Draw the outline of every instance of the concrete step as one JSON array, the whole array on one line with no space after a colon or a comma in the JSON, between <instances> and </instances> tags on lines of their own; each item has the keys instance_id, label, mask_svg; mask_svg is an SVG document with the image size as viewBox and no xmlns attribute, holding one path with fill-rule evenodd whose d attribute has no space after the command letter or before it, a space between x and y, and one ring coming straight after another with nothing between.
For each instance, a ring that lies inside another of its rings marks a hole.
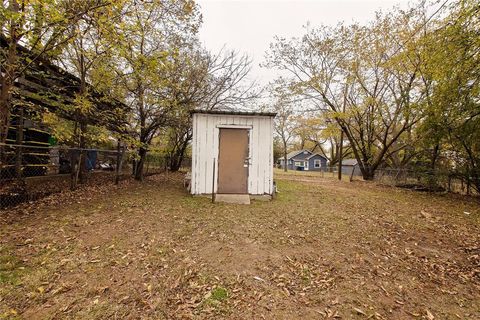
<instances>
[{"instance_id":1,"label":"concrete step","mask_svg":"<svg viewBox=\"0 0 480 320\"><path fill-rule=\"evenodd\" d=\"M221 202L237 204L250 204L250 196L247 194L216 194L215 197L215 202Z\"/></svg>"}]
</instances>

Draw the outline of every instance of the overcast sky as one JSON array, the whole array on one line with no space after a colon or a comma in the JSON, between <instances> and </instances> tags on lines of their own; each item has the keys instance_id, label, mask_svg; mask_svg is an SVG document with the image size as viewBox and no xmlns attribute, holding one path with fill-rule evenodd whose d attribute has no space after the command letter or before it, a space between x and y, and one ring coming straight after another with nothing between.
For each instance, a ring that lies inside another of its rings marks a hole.
<instances>
[{"instance_id":1,"label":"overcast sky","mask_svg":"<svg viewBox=\"0 0 480 320\"><path fill-rule=\"evenodd\" d=\"M228 49L234 49L244 53L248 53L253 59L254 64L252 72L252 78L256 78L261 84L265 84L276 77L276 73L257 66L263 61L264 54L275 35L284 37L301 36L303 32L302 27L308 22L313 26L323 24L334 25L342 21L364 23L374 18L375 12L379 10L387 11L396 5L406 9L409 1L405 0L292 0L288 1L262 0L197 0L203 15L203 23L200 33L200 38L206 48L214 52L218 51L224 46Z\"/></svg>"}]
</instances>

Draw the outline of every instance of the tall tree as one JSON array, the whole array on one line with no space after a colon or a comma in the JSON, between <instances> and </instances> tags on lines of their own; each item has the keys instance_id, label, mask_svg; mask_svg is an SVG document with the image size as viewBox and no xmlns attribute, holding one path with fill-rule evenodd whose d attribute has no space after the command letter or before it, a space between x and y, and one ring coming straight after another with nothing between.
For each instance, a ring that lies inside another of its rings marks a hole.
<instances>
[{"instance_id":1,"label":"tall tree","mask_svg":"<svg viewBox=\"0 0 480 320\"><path fill-rule=\"evenodd\" d=\"M272 100L272 105L268 107L278 114L276 115L274 121L274 131L281 143L283 160L283 169L286 173L288 170L288 161L287 157L289 145L295 136L299 127L297 121L297 115L295 111L295 105L291 100L291 93L283 78L279 78L273 83L269 85L269 89Z\"/></svg>"},{"instance_id":2,"label":"tall tree","mask_svg":"<svg viewBox=\"0 0 480 320\"><path fill-rule=\"evenodd\" d=\"M251 59L246 55L241 55L234 51L221 50L218 54L213 54L204 50L197 45L191 50L184 52L183 62L174 63L176 67L169 78L174 80L174 86L170 87L166 100L178 106L180 111L175 114L175 119L172 120L172 125L168 133L168 147L167 151L170 162L170 169L174 171L179 169L192 136L192 127L189 112L196 108L207 110L237 108L245 107L260 96L260 92L256 87L255 81L248 81L247 77L251 68Z\"/></svg>"},{"instance_id":3,"label":"tall tree","mask_svg":"<svg viewBox=\"0 0 480 320\"><path fill-rule=\"evenodd\" d=\"M170 114L174 105L164 100L164 89L169 86L172 79L168 79L169 70L174 67L175 56L182 47L187 46L193 41L199 25L200 20L195 3L189 0L176 1L164 0L153 0L146 2L131 2L125 11L124 18L115 35L120 46L118 58L117 72L126 91L126 99L132 106L135 111L132 118L135 125L132 129L136 133L139 149L135 178L139 180L143 180L143 169L148 149L155 135L167 124Z\"/></svg>"},{"instance_id":4,"label":"tall tree","mask_svg":"<svg viewBox=\"0 0 480 320\"><path fill-rule=\"evenodd\" d=\"M426 106L426 117L419 129L419 133L423 144L431 154L430 161L432 168L436 168L437 159L443 154L449 161L450 169L454 168L470 186L470 184L480 193L480 44L480 36L478 31L480 27L480 6L478 1L468 0L461 0L453 3L450 7L449 15L437 23L436 30L425 35L422 54L427 58L422 70L422 76L429 81L429 102Z\"/></svg>"},{"instance_id":5,"label":"tall tree","mask_svg":"<svg viewBox=\"0 0 480 320\"><path fill-rule=\"evenodd\" d=\"M298 124L295 131L297 136L299 136L301 140L310 142L312 152L317 152L326 158L331 166L332 166L338 163L340 155L340 145L341 141L340 136L341 129L329 119L325 119L323 115L315 115L308 115L300 117L296 120ZM347 158L352 155L350 146L344 141L344 145L342 154L342 158Z\"/></svg>"},{"instance_id":6,"label":"tall tree","mask_svg":"<svg viewBox=\"0 0 480 320\"><path fill-rule=\"evenodd\" d=\"M72 26L87 13L94 11L106 5L104 1L64 0L26 1L14 0L4 0L0 9L0 37L2 42L0 74L0 144L5 143L12 110L12 93L15 81L39 58L57 55L61 51L61 47L77 35ZM20 53L18 45L24 45L29 49L28 53Z\"/></svg>"},{"instance_id":7,"label":"tall tree","mask_svg":"<svg viewBox=\"0 0 480 320\"><path fill-rule=\"evenodd\" d=\"M334 120L345 134L365 180L373 179L376 169L384 163L384 158L402 149L406 146L394 144L418 122L421 116L417 103L424 97L419 85L418 73L419 61L415 55L405 53L405 43L413 44L416 33L421 21L416 11L395 14L377 15L376 20L367 26L358 25L330 27L325 26L309 30L303 37L289 40L278 38L271 46L266 65L286 71L289 75L297 93L309 98L329 118Z\"/></svg>"},{"instance_id":8,"label":"tall tree","mask_svg":"<svg viewBox=\"0 0 480 320\"><path fill-rule=\"evenodd\" d=\"M103 66L111 64L111 58L114 52L116 42L111 36L116 27L121 23L124 1L117 1L113 3L105 1L96 11L87 12L71 26L76 36L63 47L62 53L57 58L58 63L63 65L65 69L78 77L80 82L74 105L62 106L75 114L75 122L72 142L74 147L85 149L87 145L88 125L88 118L93 112L90 96L94 93L92 90L104 89L106 80ZM85 174L86 150L72 154L72 189L76 187L77 181L75 172L78 167L80 181L84 180ZM98 0L99 5L103 1ZM98 113L94 116L100 117Z\"/></svg>"}]
</instances>

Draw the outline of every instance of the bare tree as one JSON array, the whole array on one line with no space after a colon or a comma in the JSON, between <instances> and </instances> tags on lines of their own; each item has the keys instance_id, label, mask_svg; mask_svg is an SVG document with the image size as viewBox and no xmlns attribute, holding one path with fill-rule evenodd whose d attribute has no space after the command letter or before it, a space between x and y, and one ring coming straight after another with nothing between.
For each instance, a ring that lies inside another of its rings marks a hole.
<instances>
[{"instance_id":1,"label":"bare tree","mask_svg":"<svg viewBox=\"0 0 480 320\"><path fill-rule=\"evenodd\" d=\"M195 39L195 35L200 21L196 6L189 0L176 1L162 0L153 0L146 2L131 2L125 12L123 22L118 27L115 35L118 39L118 53L117 71L121 86L125 91L126 99L134 110L132 117L132 130L135 134L139 149L135 175L136 180L143 180L143 171L148 150L155 136L167 125L171 114L175 112L176 104L171 102L172 99L165 99L165 94L172 87L178 84L178 79L170 79L171 69L175 69L176 57L179 50L190 45Z\"/></svg>"},{"instance_id":2,"label":"bare tree","mask_svg":"<svg viewBox=\"0 0 480 320\"><path fill-rule=\"evenodd\" d=\"M384 16L378 15L376 20L369 26L354 25L350 26L326 27L310 30L300 39L287 40L278 38L267 57L267 66L279 68L286 71L290 74L296 92L312 100L327 117L333 119L345 134L364 178L368 180L373 178L375 170L383 163L385 158L407 146L397 143L421 118L421 112L416 106L423 96L418 76L419 58L404 52L403 44L399 42L398 34L408 37L418 24L416 16L405 13L397 16L388 15Z\"/></svg>"},{"instance_id":3,"label":"bare tree","mask_svg":"<svg viewBox=\"0 0 480 320\"><path fill-rule=\"evenodd\" d=\"M76 35L72 26L86 14L108 5L107 1L56 0L28 2L16 0L3 0L0 12L0 39L1 43L0 60L0 152L3 158L3 145L6 141L12 109L12 94L15 82L39 59L43 59L59 54L61 48ZM19 50L20 45L27 48L23 51Z\"/></svg>"},{"instance_id":4,"label":"bare tree","mask_svg":"<svg viewBox=\"0 0 480 320\"><path fill-rule=\"evenodd\" d=\"M72 26L76 36L64 46L62 53L57 57L57 61L67 70L78 77L80 82L74 106L66 106L66 108L74 108L75 118L74 133L72 139L72 147L86 148L88 123L87 117L91 116L92 109L89 100L92 89L104 88L108 85L105 77L101 77L96 74L111 58L115 44L114 40L110 37L115 25L119 23L122 12L123 4L121 1L116 3L87 13L75 22ZM82 150L80 154L73 153L71 161L72 169L71 189L75 189L77 184L77 167L78 169L78 177L82 183L85 177L86 150Z\"/></svg>"},{"instance_id":5,"label":"bare tree","mask_svg":"<svg viewBox=\"0 0 480 320\"><path fill-rule=\"evenodd\" d=\"M288 161L287 157L289 144L296 135L299 128L295 111L295 101L292 101L292 95L287 84L285 83L285 79L280 78L269 84L268 89L272 103L268 108L277 113L277 114L274 120L274 129L275 133L280 139L282 145L283 163L283 169L286 173L288 170Z\"/></svg>"},{"instance_id":6,"label":"bare tree","mask_svg":"<svg viewBox=\"0 0 480 320\"><path fill-rule=\"evenodd\" d=\"M283 151L283 168L286 173L288 170L288 161L287 157L288 147L291 140L295 135L295 122L293 121L294 113L293 108L287 104L278 100L274 105L274 110L277 114L276 118L275 116L274 127L275 132L280 138L282 143Z\"/></svg>"},{"instance_id":7,"label":"bare tree","mask_svg":"<svg viewBox=\"0 0 480 320\"><path fill-rule=\"evenodd\" d=\"M332 166L338 163L340 158L345 158L351 156L351 149L348 143L343 142L343 152L340 152L341 138L341 130L336 123L332 123L331 119L325 119L325 117L317 114L307 115L296 118L297 124L296 135L300 138L304 145L309 142L311 147L310 148L312 152L317 152L326 158L330 165ZM305 147L301 147L302 150Z\"/></svg>"},{"instance_id":8,"label":"bare tree","mask_svg":"<svg viewBox=\"0 0 480 320\"><path fill-rule=\"evenodd\" d=\"M196 46L179 55L180 62L176 63L177 68L172 71L170 78L178 80L173 82L174 86L168 89L165 99L178 106L178 111L174 114L168 134L168 153L171 170L175 171L179 169L192 136L192 130L189 112L196 108L207 110L218 109L226 109L244 107L249 103L259 97L260 93L254 81L248 82L247 77L251 69L251 59L246 55L240 55L235 51L229 51L221 50L218 54L213 54Z\"/></svg>"}]
</instances>

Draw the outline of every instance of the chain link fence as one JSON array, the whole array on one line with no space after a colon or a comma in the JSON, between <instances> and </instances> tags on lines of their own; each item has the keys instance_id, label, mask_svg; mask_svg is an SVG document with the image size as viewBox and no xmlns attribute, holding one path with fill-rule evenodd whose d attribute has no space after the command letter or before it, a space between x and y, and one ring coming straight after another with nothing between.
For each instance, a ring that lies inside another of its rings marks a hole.
<instances>
[{"instance_id":1,"label":"chain link fence","mask_svg":"<svg viewBox=\"0 0 480 320\"><path fill-rule=\"evenodd\" d=\"M478 178L479 174L472 171L468 172L448 170L433 170L421 168L417 169L401 168L382 168L376 170L373 179L376 183L419 191L440 192L449 192L466 195L478 196L480 195L478 183ZM342 168L343 175L343 179L347 178L351 181L358 180L363 180L363 177L358 166L347 166ZM324 169L331 173L333 177L338 177L338 167L329 167Z\"/></svg>"},{"instance_id":2,"label":"chain link fence","mask_svg":"<svg viewBox=\"0 0 480 320\"><path fill-rule=\"evenodd\" d=\"M447 170L410 169L402 168L382 168L376 170L372 181L381 184L420 191L439 192L449 192L466 195L476 196L480 196L480 191L479 180L480 174L473 171L468 172ZM309 176L338 179L338 166L323 167L318 170L288 170L288 175ZM363 181L363 177L359 168L357 165L352 166L346 165L342 167L342 180L347 181Z\"/></svg>"},{"instance_id":3,"label":"chain link fence","mask_svg":"<svg viewBox=\"0 0 480 320\"><path fill-rule=\"evenodd\" d=\"M109 183L113 185L122 180L132 178L138 169L139 163L137 150L130 150L119 148L114 150L96 149L84 149L55 146L36 146L7 144L1 145L0 174L0 210L28 201L33 201L51 194L74 189L78 186L84 186ZM155 152L148 152L143 166L143 177L164 172L169 169L169 157ZM188 167L190 159L184 159L184 166Z\"/></svg>"},{"instance_id":4,"label":"chain link fence","mask_svg":"<svg viewBox=\"0 0 480 320\"><path fill-rule=\"evenodd\" d=\"M473 172L465 172L444 170L412 169L407 169L386 168L376 170L374 180L380 183L419 191L442 192L451 192L465 195L480 196L478 184L478 180Z\"/></svg>"}]
</instances>

